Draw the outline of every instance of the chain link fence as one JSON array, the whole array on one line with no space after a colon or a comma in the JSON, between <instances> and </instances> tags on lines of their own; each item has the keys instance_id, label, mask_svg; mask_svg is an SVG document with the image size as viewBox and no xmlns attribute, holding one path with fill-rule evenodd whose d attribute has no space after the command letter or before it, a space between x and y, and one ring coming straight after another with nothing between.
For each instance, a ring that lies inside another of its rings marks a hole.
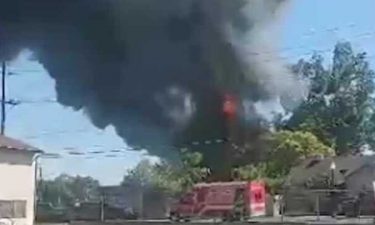
<instances>
[{"instance_id":1,"label":"chain link fence","mask_svg":"<svg viewBox=\"0 0 375 225\"><path fill-rule=\"evenodd\" d=\"M335 216L358 217L362 215L375 215L375 204L374 193L371 191L363 191L354 194L346 190L336 189L306 190L296 189L290 189L284 192L281 202L281 213L286 216L315 216L318 218L321 216L330 216L335 217Z\"/></svg>"}]
</instances>

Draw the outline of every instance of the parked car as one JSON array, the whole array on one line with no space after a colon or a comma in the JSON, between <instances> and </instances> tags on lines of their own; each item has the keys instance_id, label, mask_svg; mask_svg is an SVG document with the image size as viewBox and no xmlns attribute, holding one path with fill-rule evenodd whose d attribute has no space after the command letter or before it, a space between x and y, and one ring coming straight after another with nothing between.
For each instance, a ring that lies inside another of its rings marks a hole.
<instances>
[{"instance_id":1,"label":"parked car","mask_svg":"<svg viewBox=\"0 0 375 225\"><path fill-rule=\"evenodd\" d=\"M92 221L97 221L101 220L102 210L102 206L100 202L82 202L77 204L69 209L69 217L71 220ZM128 220L137 219L137 214L132 210L119 207L111 206L105 203L103 206L104 211L103 215L105 220L123 220L130 219Z\"/></svg>"}]
</instances>

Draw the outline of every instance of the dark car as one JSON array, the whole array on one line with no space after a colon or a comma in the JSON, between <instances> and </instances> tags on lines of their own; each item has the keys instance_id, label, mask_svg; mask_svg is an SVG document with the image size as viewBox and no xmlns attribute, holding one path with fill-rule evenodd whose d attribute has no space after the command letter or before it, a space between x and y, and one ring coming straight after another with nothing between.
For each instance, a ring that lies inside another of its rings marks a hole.
<instances>
[{"instance_id":1,"label":"dark car","mask_svg":"<svg viewBox=\"0 0 375 225\"><path fill-rule=\"evenodd\" d=\"M103 219L108 220L124 220L128 219L130 220L137 219L137 214L133 212L133 210L126 209L105 204L102 206L100 202L83 202L69 209L69 216L71 220L92 221L97 221L101 220L102 214L102 207L104 211L103 214Z\"/></svg>"}]
</instances>

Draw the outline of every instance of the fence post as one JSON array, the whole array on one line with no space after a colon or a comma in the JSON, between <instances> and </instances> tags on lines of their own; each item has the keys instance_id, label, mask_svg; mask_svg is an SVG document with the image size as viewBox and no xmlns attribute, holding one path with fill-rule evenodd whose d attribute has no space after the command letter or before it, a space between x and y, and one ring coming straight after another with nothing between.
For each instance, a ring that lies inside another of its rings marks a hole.
<instances>
[{"instance_id":1,"label":"fence post","mask_svg":"<svg viewBox=\"0 0 375 225\"><path fill-rule=\"evenodd\" d=\"M316 212L317 210L316 214L317 218L316 217L317 221L320 221L320 205L319 198L319 194L317 194L316 197Z\"/></svg>"},{"instance_id":2,"label":"fence post","mask_svg":"<svg viewBox=\"0 0 375 225\"><path fill-rule=\"evenodd\" d=\"M104 211L104 197L105 196L101 195L100 200L100 221L103 222L104 222L105 218Z\"/></svg>"},{"instance_id":3,"label":"fence post","mask_svg":"<svg viewBox=\"0 0 375 225\"><path fill-rule=\"evenodd\" d=\"M283 196L285 195L281 196L280 203L280 208L281 218L281 222L285 221L284 220L284 213L285 207L284 209L285 205L285 196Z\"/></svg>"},{"instance_id":4,"label":"fence post","mask_svg":"<svg viewBox=\"0 0 375 225\"><path fill-rule=\"evenodd\" d=\"M282 192L281 198L280 200L280 204L281 222L285 221L284 220L284 217L286 205L286 201L288 193L288 191L285 187Z\"/></svg>"}]
</instances>

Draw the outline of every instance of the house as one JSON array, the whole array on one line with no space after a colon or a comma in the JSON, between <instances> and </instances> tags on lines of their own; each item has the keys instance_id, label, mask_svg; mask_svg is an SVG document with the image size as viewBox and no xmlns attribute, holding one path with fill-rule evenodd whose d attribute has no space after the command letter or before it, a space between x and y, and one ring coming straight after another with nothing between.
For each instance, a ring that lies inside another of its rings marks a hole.
<instances>
[{"instance_id":1,"label":"house","mask_svg":"<svg viewBox=\"0 0 375 225\"><path fill-rule=\"evenodd\" d=\"M373 183L375 180L375 156L348 155L331 158L320 159L316 158L306 160L298 166L292 169L284 185L284 192L285 212L288 214L311 214L316 212L317 208L317 203L319 200L319 210L322 214L331 212L332 193L330 189L335 188L340 203L354 201L360 194L364 194L361 203L361 214L375 214L375 203ZM332 162L335 166L332 169Z\"/></svg>"},{"instance_id":2,"label":"house","mask_svg":"<svg viewBox=\"0 0 375 225\"><path fill-rule=\"evenodd\" d=\"M0 178L1 182L0 189L0 214L1 222L7 224L7 223L17 225L32 225L34 221L35 209L36 173L36 160L39 153L43 152L36 148L11 138L0 135Z\"/></svg>"}]
</instances>

